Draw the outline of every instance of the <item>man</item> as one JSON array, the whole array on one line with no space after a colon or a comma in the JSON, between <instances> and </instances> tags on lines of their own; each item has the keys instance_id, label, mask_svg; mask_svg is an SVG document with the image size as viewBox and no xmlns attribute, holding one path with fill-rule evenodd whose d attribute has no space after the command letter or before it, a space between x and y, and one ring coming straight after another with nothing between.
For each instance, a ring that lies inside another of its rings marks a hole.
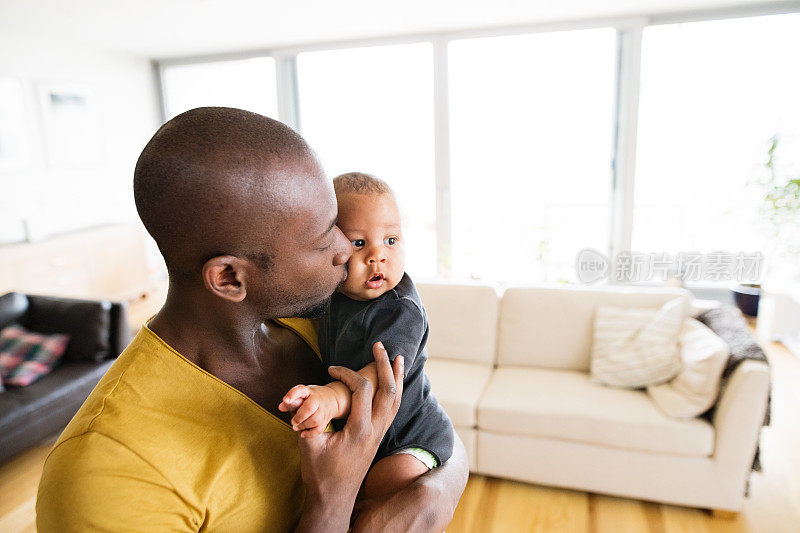
<instances>
[{"instance_id":1,"label":"man","mask_svg":"<svg viewBox=\"0 0 800 533\"><path fill-rule=\"evenodd\" d=\"M165 258L170 284L166 303L112 366L60 437L45 464L37 502L38 531L170 531L346 531L358 491L382 437L397 411L402 391L402 356L391 365L381 345L373 348L380 375L377 391L352 371L333 367L328 372L353 390L353 408L345 430L299 441L287 423L293 414L277 410L283 394L297 383L324 384L330 380L318 357L315 332L310 321L277 317L316 317L345 276L351 245L336 226L336 202L332 187L307 143L288 127L260 115L230 108L198 108L173 118L156 133L141 154L133 177L138 214ZM464 448L458 440L453 458L401 492L379 502L359 502L355 530L441 530L449 521L466 482L467 470Z\"/></svg>"}]
</instances>

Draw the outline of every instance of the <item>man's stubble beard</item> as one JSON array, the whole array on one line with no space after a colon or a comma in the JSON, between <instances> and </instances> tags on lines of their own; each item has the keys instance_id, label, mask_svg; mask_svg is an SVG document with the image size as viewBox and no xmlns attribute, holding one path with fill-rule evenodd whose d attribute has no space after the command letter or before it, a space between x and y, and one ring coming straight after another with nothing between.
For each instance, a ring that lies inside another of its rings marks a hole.
<instances>
[{"instance_id":1,"label":"man's stubble beard","mask_svg":"<svg viewBox=\"0 0 800 533\"><path fill-rule=\"evenodd\" d=\"M287 314L281 316L281 318L290 318L313 319L320 318L328 311L333 295L339 287L343 285L346 280L348 271L347 264L345 264L345 274L342 279L337 285L335 289L322 300L317 303L309 305L300 309L300 310L288 312ZM285 300L289 300L291 296L287 294ZM266 317L264 321L268 320Z\"/></svg>"},{"instance_id":2,"label":"man's stubble beard","mask_svg":"<svg viewBox=\"0 0 800 533\"><path fill-rule=\"evenodd\" d=\"M322 317L328 310L333 296L337 289L345 283L347 276L346 274L331 294L321 302L312 306L310 306L298 312L293 314L293 318L314 319ZM348 268L346 263L345 266L345 273L348 274Z\"/></svg>"},{"instance_id":3,"label":"man's stubble beard","mask_svg":"<svg viewBox=\"0 0 800 533\"><path fill-rule=\"evenodd\" d=\"M326 313L329 308L333 293L322 302L306 308L296 313L294 313L292 318L313 319L320 318Z\"/></svg>"}]
</instances>

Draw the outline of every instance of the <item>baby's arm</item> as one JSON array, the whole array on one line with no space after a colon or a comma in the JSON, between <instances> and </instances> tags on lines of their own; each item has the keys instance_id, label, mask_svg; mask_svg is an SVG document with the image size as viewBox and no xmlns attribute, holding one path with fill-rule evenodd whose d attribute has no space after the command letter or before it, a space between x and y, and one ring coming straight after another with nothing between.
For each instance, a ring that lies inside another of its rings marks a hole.
<instances>
[{"instance_id":1,"label":"baby's arm","mask_svg":"<svg viewBox=\"0 0 800 533\"><path fill-rule=\"evenodd\" d=\"M278 409L282 411L298 409L291 421L294 431L301 431L301 437L308 437L320 434L324 431L331 419L347 417L350 411L352 393L342 382L336 381L324 386L307 385L296 385L284 397ZM361 496L368 500L393 494L403 489L415 481L420 476L428 471L428 467L421 461L410 454L399 453L382 458L376 462L366 476ZM376 386L377 382L376 363L370 363L357 373Z\"/></svg>"},{"instance_id":2,"label":"baby's arm","mask_svg":"<svg viewBox=\"0 0 800 533\"><path fill-rule=\"evenodd\" d=\"M335 381L324 386L308 385L298 385L289 390L278 407L280 411L286 412L293 409L298 409L291 420L292 428L296 431L301 431L301 437L309 437L322 433L332 419L346 418L349 414L351 405L351 390L340 381ZM374 362L361 369L358 374L370 381L374 388L378 385L376 366Z\"/></svg>"}]
</instances>

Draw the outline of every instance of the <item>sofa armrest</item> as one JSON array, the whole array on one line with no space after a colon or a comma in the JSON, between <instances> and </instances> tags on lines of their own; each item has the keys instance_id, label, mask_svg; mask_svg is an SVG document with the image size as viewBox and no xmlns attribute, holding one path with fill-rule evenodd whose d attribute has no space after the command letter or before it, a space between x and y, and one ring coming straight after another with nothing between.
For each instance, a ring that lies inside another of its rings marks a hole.
<instances>
[{"instance_id":1,"label":"sofa armrest","mask_svg":"<svg viewBox=\"0 0 800 533\"><path fill-rule=\"evenodd\" d=\"M721 392L712 421L716 435L716 443L713 457L716 462L729 473L737 476L736 488L730 487L734 491L743 487L751 466L757 445L767 406L770 386L770 368L762 361L746 360L740 363L731 375L725 387Z\"/></svg>"},{"instance_id":2,"label":"sofa armrest","mask_svg":"<svg viewBox=\"0 0 800 533\"><path fill-rule=\"evenodd\" d=\"M11 292L0 296L0 328L4 327L14 322L20 321L26 313L29 305L27 297L23 294L16 292Z\"/></svg>"},{"instance_id":3,"label":"sofa armrest","mask_svg":"<svg viewBox=\"0 0 800 533\"><path fill-rule=\"evenodd\" d=\"M125 300L120 302L112 302L110 318L110 335L109 340L110 347L108 355L109 358L117 358L132 340L132 334L128 319L128 304Z\"/></svg>"}]
</instances>

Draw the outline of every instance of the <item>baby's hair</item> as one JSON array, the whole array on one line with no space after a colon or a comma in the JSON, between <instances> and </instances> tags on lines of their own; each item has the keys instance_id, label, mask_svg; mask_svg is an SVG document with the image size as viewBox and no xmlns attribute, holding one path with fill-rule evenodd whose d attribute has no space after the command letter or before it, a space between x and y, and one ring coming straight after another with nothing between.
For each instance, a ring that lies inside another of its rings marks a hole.
<instances>
[{"instance_id":1,"label":"baby's hair","mask_svg":"<svg viewBox=\"0 0 800 533\"><path fill-rule=\"evenodd\" d=\"M333 181L336 196L340 196L347 193L368 194L386 194L394 196L394 192L386 182L375 176L370 174L359 172L350 172L337 176Z\"/></svg>"}]
</instances>

